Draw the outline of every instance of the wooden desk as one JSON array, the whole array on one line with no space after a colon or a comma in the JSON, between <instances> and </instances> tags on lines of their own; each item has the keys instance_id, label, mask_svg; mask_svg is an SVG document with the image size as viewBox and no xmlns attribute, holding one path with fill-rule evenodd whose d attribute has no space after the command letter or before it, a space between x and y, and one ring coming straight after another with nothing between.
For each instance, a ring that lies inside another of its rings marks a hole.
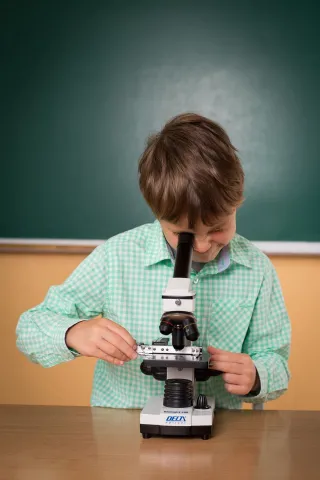
<instances>
[{"instance_id":1,"label":"wooden desk","mask_svg":"<svg viewBox=\"0 0 320 480\"><path fill-rule=\"evenodd\" d=\"M155 438L143 440L139 433L139 411L115 410L97 408L0 406L0 480L110 480L161 479L238 480L315 480L320 478L320 412L238 411L224 411L216 413L215 436L208 441L186 438Z\"/></svg>"}]
</instances>

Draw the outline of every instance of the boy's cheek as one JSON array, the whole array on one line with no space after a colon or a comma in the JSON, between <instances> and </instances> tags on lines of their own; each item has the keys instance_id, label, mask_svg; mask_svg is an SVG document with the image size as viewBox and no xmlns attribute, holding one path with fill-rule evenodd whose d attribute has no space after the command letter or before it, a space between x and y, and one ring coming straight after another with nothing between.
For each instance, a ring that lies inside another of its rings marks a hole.
<instances>
[{"instance_id":1,"label":"boy's cheek","mask_svg":"<svg viewBox=\"0 0 320 480\"><path fill-rule=\"evenodd\" d=\"M170 246L175 249L177 248L178 241L178 237L174 235L167 232L164 232L166 239Z\"/></svg>"},{"instance_id":2,"label":"boy's cheek","mask_svg":"<svg viewBox=\"0 0 320 480\"><path fill-rule=\"evenodd\" d=\"M219 232L214 234L211 239L212 241L213 242L218 245L226 245L230 242L233 237L235 233L235 229L233 229L226 232Z\"/></svg>"},{"instance_id":3,"label":"boy's cheek","mask_svg":"<svg viewBox=\"0 0 320 480\"><path fill-rule=\"evenodd\" d=\"M177 242L176 238L173 239L169 241L171 242L169 242L172 248L174 248L176 250L178 246L178 240Z\"/></svg>"}]
</instances>

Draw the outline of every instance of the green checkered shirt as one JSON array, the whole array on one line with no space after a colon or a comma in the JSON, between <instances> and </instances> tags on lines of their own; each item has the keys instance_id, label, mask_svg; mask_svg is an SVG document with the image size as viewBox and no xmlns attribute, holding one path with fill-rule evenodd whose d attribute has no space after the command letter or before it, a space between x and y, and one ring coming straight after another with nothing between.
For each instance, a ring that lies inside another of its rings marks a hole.
<instances>
[{"instance_id":1,"label":"green checkered shirt","mask_svg":"<svg viewBox=\"0 0 320 480\"><path fill-rule=\"evenodd\" d=\"M159 222L155 221L113 237L95 249L79 266L62 285L51 287L43 303L21 315L17 328L17 346L32 361L47 367L75 359L75 355L65 345L65 336L67 329L79 321L101 315L122 325L137 341L149 344L160 336L159 323L162 313L162 293L173 273L173 263ZM222 251L218 258L208 263L198 272L192 270L191 277L196 295L195 310L200 336L195 344L206 347L210 345L232 352L243 352L249 354L254 362L260 376L261 388L259 395L242 397L230 394L225 390L222 377L212 377L207 382L197 382L197 392L215 396L217 407L230 408L241 408L242 402L263 402L274 399L287 389L289 374L287 362L289 353L291 330L277 275L269 259L251 243L239 235L235 235L229 246ZM141 357L119 368L99 359L96 364L91 401L91 405L121 408L142 408L150 396L163 394L164 383L142 374L140 370Z\"/></svg>"}]
</instances>

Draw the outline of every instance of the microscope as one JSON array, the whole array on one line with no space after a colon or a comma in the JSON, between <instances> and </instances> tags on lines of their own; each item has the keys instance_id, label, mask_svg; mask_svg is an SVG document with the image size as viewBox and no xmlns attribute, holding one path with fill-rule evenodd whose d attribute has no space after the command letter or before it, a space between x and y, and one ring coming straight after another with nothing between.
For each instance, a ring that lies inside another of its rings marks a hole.
<instances>
[{"instance_id":1,"label":"microscope","mask_svg":"<svg viewBox=\"0 0 320 480\"><path fill-rule=\"evenodd\" d=\"M144 438L161 435L180 436L199 436L206 440L212 435L213 421L215 405L214 398L196 394L196 381L205 381L221 372L209 369L209 355L199 346L195 346L191 343L198 340L199 336L196 319L193 313L195 308L195 294L192 290L190 276L193 246L193 234L185 232L179 234L173 277L169 279L168 284L162 295L163 309L163 314L160 321L160 333L165 336L172 335L172 345L169 344L169 338L162 337L152 342L152 345L138 344L137 352L143 359L140 368L143 374L152 376L158 381L164 381L164 395L149 398L140 415L140 432Z\"/></svg>"}]
</instances>

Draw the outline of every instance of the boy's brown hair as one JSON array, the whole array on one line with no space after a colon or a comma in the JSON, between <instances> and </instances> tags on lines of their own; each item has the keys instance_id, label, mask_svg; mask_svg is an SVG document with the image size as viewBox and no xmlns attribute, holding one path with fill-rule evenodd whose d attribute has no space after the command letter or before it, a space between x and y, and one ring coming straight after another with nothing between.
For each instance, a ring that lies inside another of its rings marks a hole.
<instances>
[{"instance_id":1,"label":"boy's brown hair","mask_svg":"<svg viewBox=\"0 0 320 480\"><path fill-rule=\"evenodd\" d=\"M237 150L232 144L226 132L221 126L207 118L193 113L186 113L175 117L167 123L159 133L150 137L139 163L139 183L142 194L155 215L160 220L166 220L175 224L183 216L187 217L191 230L200 218L205 225L212 225L215 219L228 214L243 201L244 173L240 162L236 154Z\"/></svg>"}]
</instances>

